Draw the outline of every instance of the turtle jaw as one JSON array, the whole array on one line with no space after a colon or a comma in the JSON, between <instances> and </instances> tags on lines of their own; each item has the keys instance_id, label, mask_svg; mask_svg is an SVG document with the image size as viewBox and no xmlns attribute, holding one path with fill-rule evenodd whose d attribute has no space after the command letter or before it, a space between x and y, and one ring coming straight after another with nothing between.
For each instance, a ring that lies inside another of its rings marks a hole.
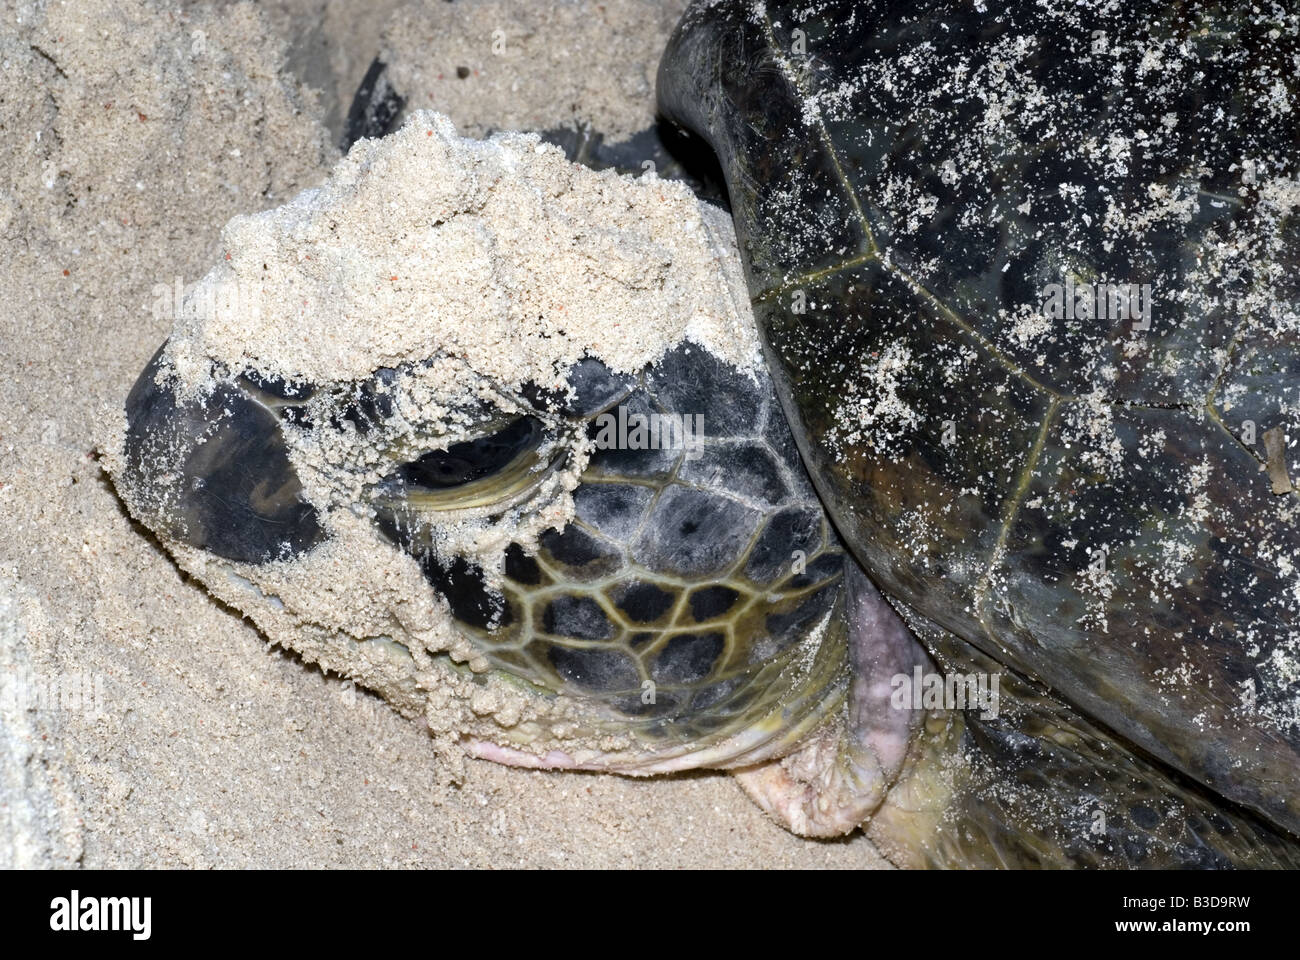
<instances>
[{"instance_id":1,"label":"turtle jaw","mask_svg":"<svg viewBox=\"0 0 1300 960\"><path fill-rule=\"evenodd\" d=\"M257 396L235 384L223 383L201 398L178 398L164 362L164 343L141 374L124 404L127 421L124 466L114 481L132 513L157 534L233 561L253 564L300 555L325 538L317 509L304 499L302 484L290 460L278 413Z\"/></svg>"}]
</instances>

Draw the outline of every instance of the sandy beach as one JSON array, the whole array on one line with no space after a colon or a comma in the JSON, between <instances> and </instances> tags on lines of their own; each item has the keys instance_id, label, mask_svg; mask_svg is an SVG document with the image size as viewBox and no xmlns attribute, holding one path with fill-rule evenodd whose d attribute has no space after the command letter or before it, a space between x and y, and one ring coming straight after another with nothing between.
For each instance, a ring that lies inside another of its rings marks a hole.
<instances>
[{"instance_id":1,"label":"sandy beach","mask_svg":"<svg viewBox=\"0 0 1300 960\"><path fill-rule=\"evenodd\" d=\"M102 468L102 446L133 382L171 327L153 308L155 286L197 281L220 256L220 230L232 216L274 208L323 180L334 163L351 96L376 54L385 55L412 108L443 111L467 134L589 122L616 140L652 122L657 58L685 0L481 0L360 3L314 0L251 4L90 1L64 6L0 4L0 346L6 368L0 405L0 867L888 867L861 833L835 843L801 840L769 821L727 774L704 772L645 779L516 770L471 760L458 784L449 784L424 726L278 647L181 571L147 530L130 519Z\"/></svg>"}]
</instances>

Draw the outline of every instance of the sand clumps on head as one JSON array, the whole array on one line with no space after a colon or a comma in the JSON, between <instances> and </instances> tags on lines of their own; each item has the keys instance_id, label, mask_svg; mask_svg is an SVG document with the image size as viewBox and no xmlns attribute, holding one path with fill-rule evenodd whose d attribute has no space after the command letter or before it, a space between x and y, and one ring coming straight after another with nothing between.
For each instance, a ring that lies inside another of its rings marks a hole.
<instances>
[{"instance_id":1,"label":"sand clumps on head","mask_svg":"<svg viewBox=\"0 0 1300 960\"><path fill-rule=\"evenodd\" d=\"M222 257L186 299L163 356L162 377L175 378L177 395L198 400L244 375L308 386L305 418L281 427L303 496L318 512L327 538L305 553L253 564L228 560L177 541L166 544L179 563L215 595L249 615L268 636L330 670L355 678L410 715L423 712L435 733L454 736L537 722L535 737L585 735L594 725L570 722L580 705L561 697L542 702L502 683L485 688L439 655L483 672L489 664L451 619L446 600L428 584L417 559L380 534L371 520L395 470L422 455L484 434L485 418L547 415L526 405L527 386L572 397L567 371L583 357L594 356L616 371L636 374L687 338L739 370L755 372L761 356L730 221L680 183L585 169L533 134L499 134L485 141L460 138L446 116L421 111L389 138L360 141L320 186L273 210L234 218L222 232ZM538 449L539 468L516 497L441 510L431 522L429 548L444 563L468 557L490 585L499 580L506 549L514 542L529 551L546 530L563 528L574 515L573 496L594 444L585 433L556 421ZM387 411L359 428L339 405L379 383ZM183 468L196 439L186 436L157 456L154 475ZM147 503L152 493L135 489L128 498ZM597 738L590 747L613 750L619 744Z\"/></svg>"},{"instance_id":2,"label":"sand clumps on head","mask_svg":"<svg viewBox=\"0 0 1300 960\"><path fill-rule=\"evenodd\" d=\"M381 370L397 371L389 393L395 409L378 434L361 439L349 431L289 429L290 447L310 501L320 509L357 504L369 486L402 462L473 437L482 426L465 412L485 403L513 415L524 385L568 395L567 372L575 362L593 355L618 372L636 373L688 337L737 369L755 371L762 360L730 220L723 211L700 202L679 182L591 171L531 134L499 134L486 141L460 138L446 116L420 110L389 138L360 141L319 188L305 191L283 207L232 219L222 234L222 257L184 302L164 356L182 394L203 394L246 371L346 393ZM526 506L503 518L444 527L444 535L492 567L510 540L527 543L571 517L570 497L590 451L585 437L569 437L567 467L548 479ZM321 410L313 419L323 421L338 411Z\"/></svg>"},{"instance_id":3,"label":"sand clumps on head","mask_svg":"<svg viewBox=\"0 0 1300 960\"><path fill-rule=\"evenodd\" d=\"M171 358L182 378L196 376L209 358L235 371L248 365L289 379L322 382L362 379L378 368L442 355L460 357L480 374L510 387L531 379L541 387L560 388L566 367L590 352L618 371L636 371L688 335L734 365L750 369L761 360L728 217L698 202L684 185L647 176L635 179L576 166L532 134L500 134L484 142L458 137L448 118L422 110L388 139L360 141L319 189L304 192L284 207L232 219L223 234L224 259L205 277L195 297L224 305L211 313L188 311L173 334ZM214 296L205 286L236 294Z\"/></svg>"}]
</instances>

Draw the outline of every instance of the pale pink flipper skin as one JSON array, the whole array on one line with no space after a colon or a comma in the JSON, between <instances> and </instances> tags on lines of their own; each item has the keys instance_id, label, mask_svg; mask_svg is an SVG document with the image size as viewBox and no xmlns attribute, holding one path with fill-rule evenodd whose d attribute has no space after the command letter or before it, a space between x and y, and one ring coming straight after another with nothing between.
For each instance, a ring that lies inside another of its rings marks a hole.
<instances>
[{"instance_id":1,"label":"pale pink flipper skin","mask_svg":"<svg viewBox=\"0 0 1300 960\"><path fill-rule=\"evenodd\" d=\"M898 615L857 566L850 564L846 572L849 655L854 678L844 719L825 724L799 748L783 758L737 772L737 778L750 797L771 816L799 836L838 837L858 828L879 806L904 765L910 744L924 718L923 711L896 708L891 704L892 678L899 674L910 676L916 665L929 672L932 662Z\"/></svg>"},{"instance_id":2,"label":"pale pink flipper skin","mask_svg":"<svg viewBox=\"0 0 1300 960\"><path fill-rule=\"evenodd\" d=\"M580 766L570 755L558 750L553 750L541 755L532 754L516 748L505 747L486 741L470 740L465 745L466 752L469 756L508 766L536 769L576 769Z\"/></svg>"}]
</instances>

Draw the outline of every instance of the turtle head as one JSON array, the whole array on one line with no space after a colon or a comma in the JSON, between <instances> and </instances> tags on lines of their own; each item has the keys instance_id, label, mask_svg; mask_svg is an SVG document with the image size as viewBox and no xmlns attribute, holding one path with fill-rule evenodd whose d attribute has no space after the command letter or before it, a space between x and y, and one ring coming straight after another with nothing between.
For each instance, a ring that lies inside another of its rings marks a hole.
<instances>
[{"instance_id":1,"label":"turtle head","mask_svg":"<svg viewBox=\"0 0 1300 960\"><path fill-rule=\"evenodd\" d=\"M842 646L838 638L844 555L808 481L780 410L763 371L739 370L688 340L639 373L621 374L593 356L577 361L553 384L510 387L448 376L450 357L376 371L362 383L309 384L250 368L233 373L211 363L202 390L184 389L165 348L151 360L126 402L128 427L118 485L133 513L172 546L203 557L198 575L212 586L222 569L259 584L246 598L213 588L261 625L269 591L259 580L262 569L328 579L332 566L311 561L347 536L350 551L372 550L414 565L423 589L472 648L471 661L544 697L565 695L595 706L609 728L655 742L658 763L668 742L695 753L744 731L760 731L743 749L769 751L805 730L842 698ZM337 594L340 585L320 581L304 595Z\"/></svg>"}]
</instances>

